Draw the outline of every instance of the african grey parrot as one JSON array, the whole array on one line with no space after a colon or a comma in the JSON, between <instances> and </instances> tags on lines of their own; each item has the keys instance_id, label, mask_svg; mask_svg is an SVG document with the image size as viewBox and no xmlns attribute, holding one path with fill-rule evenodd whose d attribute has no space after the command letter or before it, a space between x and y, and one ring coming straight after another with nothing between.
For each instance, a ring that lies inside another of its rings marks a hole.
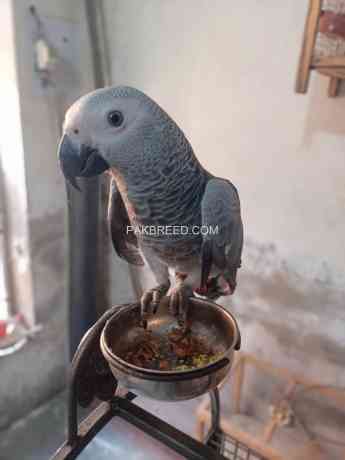
<instances>
[{"instance_id":1,"label":"african grey parrot","mask_svg":"<svg viewBox=\"0 0 345 460\"><path fill-rule=\"evenodd\" d=\"M197 159L190 144L181 130L162 108L150 98L138 90L130 87L111 87L97 90L80 98L66 113L59 153L60 166L67 180L77 187L76 177L89 177L107 171L111 177L108 217L113 245L118 255L134 265L146 265L152 270L157 282L157 286L145 292L141 299L142 312L144 316L157 309L161 298L167 293L170 297L170 307L175 315L185 317L188 296L194 293L213 299L233 293L235 289L237 271L240 266L243 242L243 229L238 191L230 181L214 176L204 169Z\"/></svg>"}]
</instances>

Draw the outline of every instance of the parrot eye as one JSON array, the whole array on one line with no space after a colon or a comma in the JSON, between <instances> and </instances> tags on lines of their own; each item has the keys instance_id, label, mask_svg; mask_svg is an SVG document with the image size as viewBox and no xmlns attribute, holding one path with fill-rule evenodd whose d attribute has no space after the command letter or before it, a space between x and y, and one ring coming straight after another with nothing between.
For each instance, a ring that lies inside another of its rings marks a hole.
<instances>
[{"instance_id":1,"label":"parrot eye","mask_svg":"<svg viewBox=\"0 0 345 460\"><path fill-rule=\"evenodd\" d=\"M122 112L118 111L115 110L108 113L108 116L107 116L109 124L115 127L119 127L123 123L124 119Z\"/></svg>"}]
</instances>

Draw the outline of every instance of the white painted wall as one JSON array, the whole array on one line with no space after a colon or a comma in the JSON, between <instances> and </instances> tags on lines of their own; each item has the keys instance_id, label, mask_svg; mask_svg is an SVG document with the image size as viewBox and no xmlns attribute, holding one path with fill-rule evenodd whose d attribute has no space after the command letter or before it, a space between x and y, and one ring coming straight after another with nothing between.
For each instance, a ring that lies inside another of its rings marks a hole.
<instances>
[{"instance_id":1,"label":"white painted wall","mask_svg":"<svg viewBox=\"0 0 345 460\"><path fill-rule=\"evenodd\" d=\"M8 280L8 268L7 247L5 237L5 200L3 182L3 171L1 163L1 152L0 154L0 322L7 319L9 315L9 303Z\"/></svg>"},{"instance_id":2,"label":"white painted wall","mask_svg":"<svg viewBox=\"0 0 345 460\"><path fill-rule=\"evenodd\" d=\"M344 216L345 200L344 175L345 165L345 128L343 124L345 109L342 98L333 100L326 98L325 89L328 81L320 77L313 83L309 95L304 97L292 93L308 1L294 0L284 3L267 0L260 2L230 2L223 0L160 1L140 0L119 1L107 0L109 27L112 50L114 83L124 83L136 86L150 94L171 114L185 131L202 163L215 174L228 177L238 186L241 194L247 236L257 241L276 244L281 254L306 276L326 276L326 265L333 282L344 282L345 222Z\"/></svg>"},{"instance_id":3,"label":"white painted wall","mask_svg":"<svg viewBox=\"0 0 345 460\"><path fill-rule=\"evenodd\" d=\"M5 176L6 202L9 212L12 264L17 279L23 274L27 276L21 284L27 291L19 292L15 285L15 308L36 313L38 322L43 325L42 331L17 354L3 358L1 362L0 397L0 427L4 427L50 397L62 388L65 382L67 325L66 284L67 263L65 222L66 208L66 197L64 181L57 162L57 147L60 135L60 127L65 109L76 99L93 88L93 78L90 49L83 0L0 0L1 43L0 48L0 99L2 103L0 114L1 131L0 144ZM34 21L28 10L33 3L36 7L49 39L61 58L54 74L55 87L48 89L42 87L34 68ZM66 31L69 42L62 41Z\"/></svg>"},{"instance_id":4,"label":"white painted wall","mask_svg":"<svg viewBox=\"0 0 345 460\"><path fill-rule=\"evenodd\" d=\"M238 289L230 305L243 321L247 348L271 355L277 350L288 360L289 349L299 348L299 361L290 364L304 370L302 355L304 348L332 361L345 345L344 321L345 203L344 173L345 169L345 106L343 96L332 100L327 97L327 79L314 75L309 93L305 96L294 94L294 83L308 4L307 0L245 2L221 0L160 0L105 0L108 35L111 48L113 83L133 85L147 93L164 107L185 131L203 165L213 173L230 179L238 186L242 202L246 241ZM330 351L323 339L341 349ZM315 337L316 346L304 344L311 337ZM284 337L280 327L289 332Z\"/></svg>"},{"instance_id":5,"label":"white painted wall","mask_svg":"<svg viewBox=\"0 0 345 460\"><path fill-rule=\"evenodd\" d=\"M8 239L10 271L13 282L13 296L11 300L19 310L23 311L29 324L33 324L35 316L33 306L33 292L32 269L30 249L28 215L28 199L24 163L24 152L22 126L20 114L20 101L16 63L15 39L13 3L11 0L2 0L0 4L0 13L2 32L2 41L0 49L0 98L3 108L0 112L0 123L2 127L0 139L0 150L2 167L4 172L4 202L6 199Z\"/></svg>"},{"instance_id":6,"label":"white painted wall","mask_svg":"<svg viewBox=\"0 0 345 460\"><path fill-rule=\"evenodd\" d=\"M43 215L51 215L65 207L64 179L57 165L57 146L61 133L61 125L64 118L64 113L71 103L81 95L93 88L93 76L89 69L90 61L90 51L86 40L81 47L80 35L87 33L82 0L71 2L66 0L60 1L52 0L48 1L40 0L33 2L28 0L20 1L14 1L17 45L17 62L21 100L21 114L24 131L24 139L26 151L35 151L27 157L26 173L30 187L30 218L34 219L39 218ZM35 22L29 11L29 6L34 4L43 24L44 32L48 40L55 49L57 56L57 63L52 75L54 86L47 89L42 87L38 76L34 70L34 44L36 31ZM69 41L62 41L65 35Z\"/></svg>"}]
</instances>

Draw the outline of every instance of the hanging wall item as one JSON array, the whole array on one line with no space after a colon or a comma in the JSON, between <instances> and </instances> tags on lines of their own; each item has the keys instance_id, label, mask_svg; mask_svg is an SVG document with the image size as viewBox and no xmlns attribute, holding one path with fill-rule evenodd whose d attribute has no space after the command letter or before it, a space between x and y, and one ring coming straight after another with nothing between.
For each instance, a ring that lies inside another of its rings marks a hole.
<instances>
[{"instance_id":1,"label":"hanging wall item","mask_svg":"<svg viewBox=\"0 0 345 460\"><path fill-rule=\"evenodd\" d=\"M315 70L324 75L330 77L329 89L328 93L330 97L334 97L338 94L341 81L345 78L345 0L310 0L309 9L305 26L304 35L295 88L297 93L306 93L307 91L311 71Z\"/></svg>"}]
</instances>

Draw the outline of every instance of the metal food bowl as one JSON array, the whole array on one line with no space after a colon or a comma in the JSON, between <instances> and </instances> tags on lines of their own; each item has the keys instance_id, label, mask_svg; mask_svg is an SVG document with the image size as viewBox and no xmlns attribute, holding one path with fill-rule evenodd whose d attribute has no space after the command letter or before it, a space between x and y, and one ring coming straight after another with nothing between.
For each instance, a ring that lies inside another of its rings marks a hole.
<instances>
[{"instance_id":1,"label":"metal food bowl","mask_svg":"<svg viewBox=\"0 0 345 460\"><path fill-rule=\"evenodd\" d=\"M128 348L144 331L140 324L140 304L135 304L121 308L108 320L101 334L100 344L102 352L109 365L114 376L122 386L142 396L158 400L173 401L188 400L199 396L217 387L230 371L233 362L234 352L240 348L240 332L235 319L228 311L215 303L197 298L191 298L188 315L191 325L192 332L203 337L208 345L220 352L217 360L205 366L188 370L178 370L168 371L147 369L133 365L120 358L122 352ZM151 316L148 320L147 328L156 334L165 335L173 328L178 326L176 319L169 313L167 302L163 302L155 315Z\"/></svg>"}]
</instances>

